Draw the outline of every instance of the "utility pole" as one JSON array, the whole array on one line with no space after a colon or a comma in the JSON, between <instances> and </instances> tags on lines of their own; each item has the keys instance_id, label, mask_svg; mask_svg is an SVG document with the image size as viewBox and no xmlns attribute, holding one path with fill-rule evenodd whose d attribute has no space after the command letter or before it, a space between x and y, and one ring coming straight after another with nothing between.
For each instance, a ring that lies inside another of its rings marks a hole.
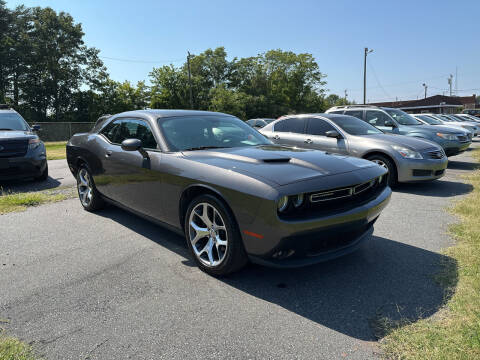
<instances>
[{"instance_id":1,"label":"utility pole","mask_svg":"<svg viewBox=\"0 0 480 360\"><path fill-rule=\"evenodd\" d=\"M347 97L348 93L347 95L347 89L344 90L345 98L346 103L347 101Z\"/></svg>"},{"instance_id":2,"label":"utility pole","mask_svg":"<svg viewBox=\"0 0 480 360\"><path fill-rule=\"evenodd\" d=\"M193 108L193 99L192 88L191 75L190 60L190 56L191 56L189 52L186 53L188 53L187 57L188 73L189 88L190 106L192 110Z\"/></svg>"},{"instance_id":3,"label":"utility pole","mask_svg":"<svg viewBox=\"0 0 480 360\"><path fill-rule=\"evenodd\" d=\"M363 104L366 104L366 68L367 54L373 52L373 49L368 49L366 46L364 49L364 89Z\"/></svg>"},{"instance_id":4,"label":"utility pole","mask_svg":"<svg viewBox=\"0 0 480 360\"><path fill-rule=\"evenodd\" d=\"M451 73L450 76L447 80L448 80L449 88L449 93L451 97L452 95L452 84L453 76Z\"/></svg>"},{"instance_id":5,"label":"utility pole","mask_svg":"<svg viewBox=\"0 0 480 360\"><path fill-rule=\"evenodd\" d=\"M422 85L425 89L425 100L427 96L427 90L428 86L424 83Z\"/></svg>"},{"instance_id":6,"label":"utility pole","mask_svg":"<svg viewBox=\"0 0 480 360\"><path fill-rule=\"evenodd\" d=\"M456 66L455 84L455 95L458 96L458 67Z\"/></svg>"}]
</instances>

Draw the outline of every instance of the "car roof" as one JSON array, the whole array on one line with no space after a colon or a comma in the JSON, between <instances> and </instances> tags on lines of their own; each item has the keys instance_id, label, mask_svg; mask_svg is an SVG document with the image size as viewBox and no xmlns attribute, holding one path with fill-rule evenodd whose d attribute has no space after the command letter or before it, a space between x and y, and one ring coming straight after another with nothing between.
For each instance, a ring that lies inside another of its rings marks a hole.
<instances>
[{"instance_id":1,"label":"car roof","mask_svg":"<svg viewBox=\"0 0 480 360\"><path fill-rule=\"evenodd\" d=\"M151 118L176 117L186 116L211 115L209 116L217 115L221 115L225 116L234 117L232 115L224 114L225 113L207 111L191 110L184 110L162 109L150 109L146 110L139 110L129 111L113 115L116 119L117 117L132 116L146 116Z\"/></svg>"},{"instance_id":2,"label":"car roof","mask_svg":"<svg viewBox=\"0 0 480 360\"><path fill-rule=\"evenodd\" d=\"M299 114L285 115L279 118L278 120L287 118L296 117L323 117L329 119L337 118L341 117L350 116L347 114L342 114L322 113L308 113L306 114Z\"/></svg>"},{"instance_id":3,"label":"car roof","mask_svg":"<svg viewBox=\"0 0 480 360\"><path fill-rule=\"evenodd\" d=\"M12 109L0 109L0 113L16 113L18 112Z\"/></svg>"}]
</instances>

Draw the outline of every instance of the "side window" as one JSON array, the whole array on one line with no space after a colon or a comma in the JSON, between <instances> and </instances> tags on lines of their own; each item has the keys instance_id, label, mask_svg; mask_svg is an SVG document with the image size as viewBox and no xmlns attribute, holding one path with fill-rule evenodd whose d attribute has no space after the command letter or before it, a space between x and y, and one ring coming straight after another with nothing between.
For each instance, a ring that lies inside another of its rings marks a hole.
<instances>
[{"instance_id":1,"label":"side window","mask_svg":"<svg viewBox=\"0 0 480 360\"><path fill-rule=\"evenodd\" d=\"M317 135L326 136L326 132L328 131L335 130L329 123L321 119L315 118L310 118L308 121L307 130L307 134L313 135Z\"/></svg>"},{"instance_id":2,"label":"side window","mask_svg":"<svg viewBox=\"0 0 480 360\"><path fill-rule=\"evenodd\" d=\"M117 121L113 121L108 124L102 129L101 134L103 134L110 142L114 143L114 136L119 124L119 122Z\"/></svg>"},{"instance_id":3,"label":"side window","mask_svg":"<svg viewBox=\"0 0 480 360\"><path fill-rule=\"evenodd\" d=\"M279 122L278 123L274 125L274 131L277 132L286 132L299 133L303 134L304 133L305 123L305 118L300 118L294 117L296 118L289 118Z\"/></svg>"},{"instance_id":4,"label":"side window","mask_svg":"<svg viewBox=\"0 0 480 360\"><path fill-rule=\"evenodd\" d=\"M121 144L125 139L134 138L141 140L144 148L149 149L157 149L157 144L149 125L144 120L134 119L118 119L109 124L102 130L102 134L108 138L113 144Z\"/></svg>"},{"instance_id":5,"label":"side window","mask_svg":"<svg viewBox=\"0 0 480 360\"><path fill-rule=\"evenodd\" d=\"M385 126L385 121L390 119L387 115L382 112L378 111L374 111L368 110L366 112L366 122L374 126Z\"/></svg>"},{"instance_id":6,"label":"side window","mask_svg":"<svg viewBox=\"0 0 480 360\"><path fill-rule=\"evenodd\" d=\"M344 112L345 115L348 115L356 117L362 120L363 120L363 110L349 110Z\"/></svg>"}]
</instances>

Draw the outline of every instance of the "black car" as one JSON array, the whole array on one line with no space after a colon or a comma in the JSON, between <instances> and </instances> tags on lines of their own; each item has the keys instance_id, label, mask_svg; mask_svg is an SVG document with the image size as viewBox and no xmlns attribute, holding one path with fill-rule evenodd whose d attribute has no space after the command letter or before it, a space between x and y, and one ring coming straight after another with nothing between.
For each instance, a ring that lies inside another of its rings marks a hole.
<instances>
[{"instance_id":1,"label":"black car","mask_svg":"<svg viewBox=\"0 0 480 360\"><path fill-rule=\"evenodd\" d=\"M374 223L389 200L391 193L386 181L386 170L370 161L316 151L275 145L262 135L237 118L221 113L175 110L144 110L116 114L89 133L75 134L67 144L67 162L77 180L79 197L82 205L88 211L98 210L108 201L185 235L189 249L199 267L210 274L223 275L239 269L249 260L275 266L302 266L348 254L371 236Z\"/></svg>"},{"instance_id":2,"label":"black car","mask_svg":"<svg viewBox=\"0 0 480 360\"><path fill-rule=\"evenodd\" d=\"M0 180L8 180L24 178L34 178L39 181L45 181L48 177L48 166L46 158L46 151L43 143L36 134L35 132L41 129L37 126L30 127L20 114L4 105L0 105Z\"/></svg>"}]
</instances>

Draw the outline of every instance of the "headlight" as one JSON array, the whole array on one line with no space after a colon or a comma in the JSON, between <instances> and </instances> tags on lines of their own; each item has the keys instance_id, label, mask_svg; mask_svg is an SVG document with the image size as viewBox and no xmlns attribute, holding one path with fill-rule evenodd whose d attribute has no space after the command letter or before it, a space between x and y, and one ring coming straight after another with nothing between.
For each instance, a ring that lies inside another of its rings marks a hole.
<instances>
[{"instance_id":1,"label":"headlight","mask_svg":"<svg viewBox=\"0 0 480 360\"><path fill-rule=\"evenodd\" d=\"M453 134L437 133L436 134L436 135L446 140L458 140L458 139L457 135Z\"/></svg>"},{"instance_id":2,"label":"headlight","mask_svg":"<svg viewBox=\"0 0 480 360\"><path fill-rule=\"evenodd\" d=\"M284 196L279 199L277 204L277 208L279 212L282 212L286 210L288 206L289 200L288 196Z\"/></svg>"},{"instance_id":3,"label":"headlight","mask_svg":"<svg viewBox=\"0 0 480 360\"><path fill-rule=\"evenodd\" d=\"M297 208L301 206L303 204L304 200L304 194L298 194L300 195L293 196L293 204L295 208Z\"/></svg>"},{"instance_id":4,"label":"headlight","mask_svg":"<svg viewBox=\"0 0 480 360\"><path fill-rule=\"evenodd\" d=\"M393 149L397 151L402 157L412 159L423 159L422 155L420 153L410 149L404 147L393 145Z\"/></svg>"},{"instance_id":5,"label":"headlight","mask_svg":"<svg viewBox=\"0 0 480 360\"><path fill-rule=\"evenodd\" d=\"M40 144L40 141L38 137L36 138L29 139L28 145L29 143L29 149L33 149L37 148Z\"/></svg>"}]
</instances>

